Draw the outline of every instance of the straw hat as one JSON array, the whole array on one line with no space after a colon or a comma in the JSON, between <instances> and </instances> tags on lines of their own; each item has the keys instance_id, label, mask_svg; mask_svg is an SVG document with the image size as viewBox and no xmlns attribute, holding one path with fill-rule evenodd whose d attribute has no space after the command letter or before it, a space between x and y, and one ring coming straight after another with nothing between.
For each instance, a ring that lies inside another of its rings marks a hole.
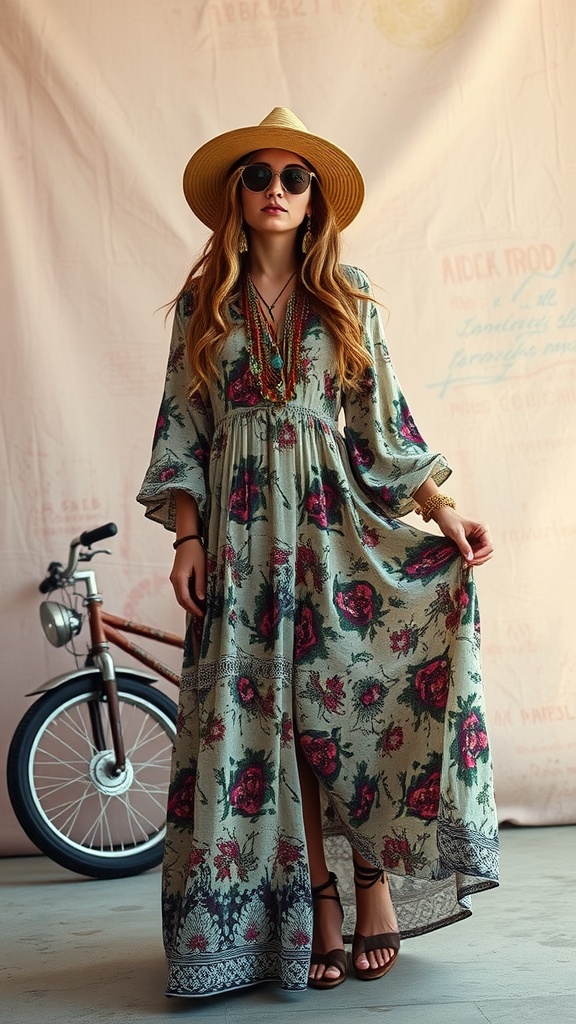
<instances>
[{"instance_id":1,"label":"straw hat","mask_svg":"<svg viewBox=\"0 0 576 1024\"><path fill-rule=\"evenodd\" d=\"M216 137L205 144L192 156L184 171L183 187L186 200L197 217L212 230L216 225L223 198L229 170L242 156L263 148L280 148L296 153L309 162L318 174L322 191L330 203L339 230L343 230L356 216L363 202L365 190L362 174L352 159L342 150L333 144L309 132L303 123L286 107L275 107L259 125L232 130Z\"/></svg>"}]
</instances>

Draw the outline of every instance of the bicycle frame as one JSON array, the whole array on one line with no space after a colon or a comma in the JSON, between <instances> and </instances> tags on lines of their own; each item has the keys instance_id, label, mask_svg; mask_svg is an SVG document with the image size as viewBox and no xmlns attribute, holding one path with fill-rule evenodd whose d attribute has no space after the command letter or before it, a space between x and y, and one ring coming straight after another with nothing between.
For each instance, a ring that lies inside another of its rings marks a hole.
<instances>
[{"instance_id":1,"label":"bicycle frame","mask_svg":"<svg viewBox=\"0 0 576 1024\"><path fill-rule=\"evenodd\" d=\"M120 720L114 661L110 653L110 641L144 664L153 668L175 685L179 685L179 678L168 667L130 640L123 636L121 630L183 648L183 641L180 637L104 612L102 608L102 598L97 592L95 575L92 569L75 573L75 581L85 581L87 593L86 604L88 611L91 639L89 658L94 661L101 674L104 694L108 704L111 732L115 757L114 771L119 774L125 770L126 758ZM95 712L91 715L96 743L100 750L103 743L100 720Z\"/></svg>"},{"instance_id":2,"label":"bicycle frame","mask_svg":"<svg viewBox=\"0 0 576 1024\"><path fill-rule=\"evenodd\" d=\"M179 677L164 664L124 636L120 630L130 633L151 638L182 648L184 643L180 637L115 616L103 611L99 594L87 599L92 645L89 655L99 669L103 680L103 690L108 703L110 725L115 757L114 771L119 774L124 771L126 761L124 744L121 728L116 684L115 667L109 648L110 641L149 667L153 668L175 685L179 685ZM100 750L105 742L101 734L101 722L91 708L91 716L95 740Z\"/></svg>"},{"instance_id":3,"label":"bicycle frame","mask_svg":"<svg viewBox=\"0 0 576 1024\"><path fill-rule=\"evenodd\" d=\"M183 639L179 636L105 612L101 608L96 611L97 606L93 606L92 615L96 614L99 618L105 639L132 656L137 660L162 676L169 682L178 687L180 682L180 677L161 661L123 635L125 633L139 636L181 649L185 646Z\"/></svg>"},{"instance_id":4,"label":"bicycle frame","mask_svg":"<svg viewBox=\"0 0 576 1024\"><path fill-rule=\"evenodd\" d=\"M126 637L124 633L140 636L182 649L185 643L181 637L104 611L102 607L102 599L97 589L94 570L77 570L77 549L80 539L72 543L68 567L58 574L60 586L84 582L86 589L85 606L87 610L91 641L87 658L87 666L95 666L101 679L103 696L107 705L115 762L112 770L114 775L120 775L126 768L126 757L120 719L115 665L109 645L113 644L162 676L172 684L179 686L179 676L160 660ZM104 749L104 734L98 706L94 705L89 711L96 749ZM43 690L59 685L62 680L58 679L44 685Z\"/></svg>"}]
</instances>

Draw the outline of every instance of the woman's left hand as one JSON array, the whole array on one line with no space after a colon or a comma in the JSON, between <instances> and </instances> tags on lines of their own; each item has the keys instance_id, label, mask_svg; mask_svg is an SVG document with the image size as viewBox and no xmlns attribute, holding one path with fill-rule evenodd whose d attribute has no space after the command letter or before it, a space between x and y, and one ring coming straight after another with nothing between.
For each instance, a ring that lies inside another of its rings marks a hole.
<instances>
[{"instance_id":1,"label":"woman's left hand","mask_svg":"<svg viewBox=\"0 0 576 1024\"><path fill-rule=\"evenodd\" d=\"M462 516L448 505L437 510L433 517L443 534L456 543L464 559L469 566L483 565L493 555L493 545L489 529L487 525L466 518Z\"/></svg>"}]
</instances>

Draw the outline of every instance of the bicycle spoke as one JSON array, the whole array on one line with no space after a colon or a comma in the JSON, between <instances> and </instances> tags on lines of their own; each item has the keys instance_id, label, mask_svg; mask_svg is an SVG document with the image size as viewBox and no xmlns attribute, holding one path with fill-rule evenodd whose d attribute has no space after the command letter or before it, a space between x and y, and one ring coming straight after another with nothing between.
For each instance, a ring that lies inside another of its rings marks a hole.
<instances>
[{"instance_id":1,"label":"bicycle spoke","mask_svg":"<svg viewBox=\"0 0 576 1024\"><path fill-rule=\"evenodd\" d=\"M164 817L166 810L166 787L158 787L154 790L141 786L137 787L133 786L130 793L134 796L141 793L148 797L150 804L153 804L162 814ZM154 791L160 795L162 799L156 799L153 795Z\"/></svg>"},{"instance_id":2,"label":"bicycle spoke","mask_svg":"<svg viewBox=\"0 0 576 1024\"><path fill-rule=\"evenodd\" d=\"M164 757L155 757L146 761L139 762L131 758L131 762L134 768L138 768L139 771L143 770L147 768L160 767L164 770L169 770L171 765L172 757L171 749Z\"/></svg>"},{"instance_id":3,"label":"bicycle spoke","mask_svg":"<svg viewBox=\"0 0 576 1024\"><path fill-rule=\"evenodd\" d=\"M50 780L43 784L36 783L35 786L37 793L42 795L44 800L53 795L64 790L73 785L90 783L85 773L84 775L79 775L72 779L63 780L57 785L53 785L52 782L57 780L50 778Z\"/></svg>"},{"instance_id":4,"label":"bicycle spoke","mask_svg":"<svg viewBox=\"0 0 576 1024\"><path fill-rule=\"evenodd\" d=\"M149 719L143 718L137 735L131 744L127 752L131 758L135 750L140 750L146 744L152 742L165 735L156 722L150 722ZM149 731L144 735L144 730L147 725Z\"/></svg>"},{"instance_id":5,"label":"bicycle spoke","mask_svg":"<svg viewBox=\"0 0 576 1024\"><path fill-rule=\"evenodd\" d=\"M59 726L62 728L67 726L71 733L77 735L78 738L86 742L93 752L95 749L91 733L91 726L89 722L87 723L79 707L74 709L75 714L73 715L69 711L62 715L59 721Z\"/></svg>"},{"instance_id":6,"label":"bicycle spoke","mask_svg":"<svg viewBox=\"0 0 576 1024\"><path fill-rule=\"evenodd\" d=\"M102 800L102 794L98 793L94 793L94 800L98 802L99 807L99 811L94 821L92 821L88 829L80 839L80 844L85 847L94 848L95 844L95 839L104 812ZM102 849L102 842L100 842L100 849Z\"/></svg>"},{"instance_id":7,"label":"bicycle spoke","mask_svg":"<svg viewBox=\"0 0 576 1024\"><path fill-rule=\"evenodd\" d=\"M149 833L145 831L141 823L141 822L145 822L149 825L153 832L158 831L158 824L152 821L142 812L137 811L131 804L129 800L127 800L127 808L130 812L130 820L133 820L140 827L142 834L147 836Z\"/></svg>"},{"instance_id":8,"label":"bicycle spoke","mask_svg":"<svg viewBox=\"0 0 576 1024\"><path fill-rule=\"evenodd\" d=\"M67 800L67 804L59 805L62 809L60 813L53 813L61 808L51 808L52 820L57 824L66 811L71 812L62 821L59 830L68 836L70 836L86 800L91 798L93 792L88 783L83 793L71 803Z\"/></svg>"},{"instance_id":9,"label":"bicycle spoke","mask_svg":"<svg viewBox=\"0 0 576 1024\"><path fill-rule=\"evenodd\" d=\"M97 700L90 689L71 691L68 703L59 704L52 696L52 715L40 722L31 751L27 769L32 800L44 828L66 843L73 859L75 850L82 871L82 854L92 855L104 865L109 860L112 877L112 862L143 853L152 856L154 849L160 851L165 831L167 797L172 759L175 710L167 698L150 689L150 694L129 682L124 691L119 679L120 724L126 751L126 771L117 777L112 772L114 759L107 705ZM92 707L100 716L104 749L94 742Z\"/></svg>"}]
</instances>

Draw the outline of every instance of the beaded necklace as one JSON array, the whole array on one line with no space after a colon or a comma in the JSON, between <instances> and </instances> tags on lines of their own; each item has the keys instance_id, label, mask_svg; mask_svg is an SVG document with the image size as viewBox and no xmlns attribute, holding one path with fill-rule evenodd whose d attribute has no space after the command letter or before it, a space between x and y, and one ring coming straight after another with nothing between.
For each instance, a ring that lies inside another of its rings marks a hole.
<instances>
[{"instance_id":1,"label":"beaded necklace","mask_svg":"<svg viewBox=\"0 0 576 1024\"><path fill-rule=\"evenodd\" d=\"M250 368L259 385L262 396L270 401L282 404L293 398L299 367L302 336L309 309L306 292L297 287L289 298L281 335L268 323L259 306L258 297L249 275L245 275L242 288L242 311L247 331Z\"/></svg>"}]
</instances>

